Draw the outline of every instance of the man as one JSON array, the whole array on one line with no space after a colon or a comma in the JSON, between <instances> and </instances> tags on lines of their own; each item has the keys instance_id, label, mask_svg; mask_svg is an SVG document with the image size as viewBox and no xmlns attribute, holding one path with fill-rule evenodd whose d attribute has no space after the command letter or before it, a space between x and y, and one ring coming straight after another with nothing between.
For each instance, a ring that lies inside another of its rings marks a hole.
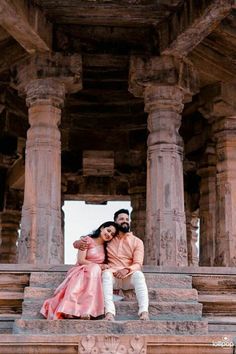
<instances>
[{"instance_id":1,"label":"man","mask_svg":"<svg viewBox=\"0 0 236 354\"><path fill-rule=\"evenodd\" d=\"M107 248L108 261L109 269L105 270L102 274L104 298L105 310L105 319L111 321L115 320L115 306L113 300L113 288L126 290L134 288L138 303L139 309L138 313L140 320L149 320L148 307L148 292L144 275L141 271L144 255L144 248L142 240L135 236L129 231L130 227L129 211L125 209L119 209L114 215L114 221L120 225L120 231L118 236L108 243ZM85 249L84 241L74 241L74 248Z\"/></svg>"}]
</instances>

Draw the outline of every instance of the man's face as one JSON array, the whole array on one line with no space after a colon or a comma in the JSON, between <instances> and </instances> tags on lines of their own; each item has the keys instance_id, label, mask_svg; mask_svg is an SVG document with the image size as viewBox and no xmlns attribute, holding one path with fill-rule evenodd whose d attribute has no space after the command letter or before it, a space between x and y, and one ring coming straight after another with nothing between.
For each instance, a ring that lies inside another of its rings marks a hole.
<instances>
[{"instance_id":1,"label":"man's face","mask_svg":"<svg viewBox=\"0 0 236 354\"><path fill-rule=\"evenodd\" d=\"M130 228L130 224L129 217L126 213L122 213L118 215L115 221L116 223L120 225L120 230L123 232L128 232Z\"/></svg>"}]
</instances>

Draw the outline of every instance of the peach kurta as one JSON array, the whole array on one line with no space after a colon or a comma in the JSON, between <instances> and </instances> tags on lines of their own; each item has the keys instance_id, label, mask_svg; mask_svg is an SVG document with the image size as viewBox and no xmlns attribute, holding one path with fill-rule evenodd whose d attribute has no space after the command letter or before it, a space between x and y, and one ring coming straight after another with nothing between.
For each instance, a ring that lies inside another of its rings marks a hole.
<instances>
[{"instance_id":1,"label":"peach kurta","mask_svg":"<svg viewBox=\"0 0 236 354\"><path fill-rule=\"evenodd\" d=\"M128 276L135 271L140 270L142 266L144 257L144 248L142 240L135 236L134 236L132 232L130 232L121 237L118 236L112 239L112 241L108 243L107 247L108 259L108 263L112 271L114 272L120 269L127 268L131 271L126 275Z\"/></svg>"},{"instance_id":2,"label":"peach kurta","mask_svg":"<svg viewBox=\"0 0 236 354\"><path fill-rule=\"evenodd\" d=\"M86 239L88 243L88 247L86 259L92 262L92 263L85 265L77 265L69 270L65 279L58 287L55 292L53 297L45 301L40 311L43 315L45 317L50 320L63 318L64 314L78 317L88 315L95 317L104 314L104 307L103 292L101 278L101 269L98 263L103 263L105 258L104 247L103 245L96 245L93 239L87 236Z\"/></svg>"}]
</instances>

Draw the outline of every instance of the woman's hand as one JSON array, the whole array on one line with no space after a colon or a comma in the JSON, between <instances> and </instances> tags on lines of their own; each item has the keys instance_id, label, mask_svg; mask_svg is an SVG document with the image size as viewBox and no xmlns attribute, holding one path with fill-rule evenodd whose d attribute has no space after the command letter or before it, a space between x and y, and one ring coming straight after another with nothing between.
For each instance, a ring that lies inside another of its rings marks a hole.
<instances>
[{"instance_id":1,"label":"woman's hand","mask_svg":"<svg viewBox=\"0 0 236 354\"><path fill-rule=\"evenodd\" d=\"M74 248L79 249L81 251L87 250L88 248L88 244L87 240L86 240L82 238L80 240L76 240L73 244Z\"/></svg>"},{"instance_id":2,"label":"woman's hand","mask_svg":"<svg viewBox=\"0 0 236 354\"><path fill-rule=\"evenodd\" d=\"M99 264L100 267L102 271L106 269L109 269L109 265L107 264Z\"/></svg>"}]
</instances>

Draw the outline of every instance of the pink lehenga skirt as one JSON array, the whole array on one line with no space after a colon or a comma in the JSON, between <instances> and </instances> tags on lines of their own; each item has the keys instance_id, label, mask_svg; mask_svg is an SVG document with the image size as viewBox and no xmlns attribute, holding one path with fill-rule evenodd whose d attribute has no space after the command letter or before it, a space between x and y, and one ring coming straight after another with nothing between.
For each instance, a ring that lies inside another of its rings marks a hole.
<instances>
[{"instance_id":1,"label":"pink lehenga skirt","mask_svg":"<svg viewBox=\"0 0 236 354\"><path fill-rule=\"evenodd\" d=\"M101 269L98 263L102 263L104 259L104 250L103 246L94 246L94 241L90 239L90 248L87 253L87 259L96 262L85 265L77 265L69 270L65 279L58 287L55 292L53 297L46 300L45 301L40 311L43 316L51 320L64 318L65 315L69 315L79 317L83 317L89 315L93 317L97 317L104 314L104 305L102 284L101 273Z\"/></svg>"}]
</instances>

